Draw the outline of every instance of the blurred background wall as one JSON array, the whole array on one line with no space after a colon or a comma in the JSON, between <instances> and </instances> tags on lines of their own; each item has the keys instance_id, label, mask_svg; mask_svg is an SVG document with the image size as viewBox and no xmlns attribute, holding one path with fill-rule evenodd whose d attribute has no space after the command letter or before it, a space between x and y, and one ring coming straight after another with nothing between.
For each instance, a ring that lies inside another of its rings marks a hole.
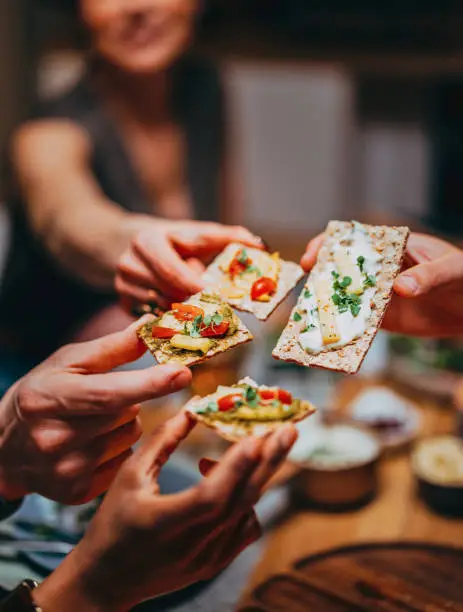
<instances>
[{"instance_id":1,"label":"blurred background wall","mask_svg":"<svg viewBox=\"0 0 463 612\"><path fill-rule=\"evenodd\" d=\"M1 0L0 5L0 149L3 153L9 132L26 115L34 87L34 70L27 34L29 26L28 0ZM8 238L8 222L6 213L0 197L0 275L4 264L4 256ZM0 195L2 192L1 173L0 175Z\"/></svg>"},{"instance_id":2,"label":"blurred background wall","mask_svg":"<svg viewBox=\"0 0 463 612\"><path fill-rule=\"evenodd\" d=\"M442 120L430 105L443 80L462 74L463 19L459 3L378 3L352 2L348 8L336 0L327 3L239 1L232 3L216 1L210 3L210 13L197 45L221 63L227 88L234 150L243 203L239 210L231 211L231 219L277 237L299 234L302 238L289 240L299 250L306 237L334 217L397 221L419 225L433 218L438 229L442 170L438 169L434 126ZM83 57L76 47L76 22L66 12L45 2L26 0L2 0L0 11L0 142L34 99L53 96L69 87L79 77ZM450 225L452 230L463 231L462 215L458 210ZM463 121L457 118L452 125L456 130ZM458 203L459 194L449 197Z\"/></svg>"}]
</instances>

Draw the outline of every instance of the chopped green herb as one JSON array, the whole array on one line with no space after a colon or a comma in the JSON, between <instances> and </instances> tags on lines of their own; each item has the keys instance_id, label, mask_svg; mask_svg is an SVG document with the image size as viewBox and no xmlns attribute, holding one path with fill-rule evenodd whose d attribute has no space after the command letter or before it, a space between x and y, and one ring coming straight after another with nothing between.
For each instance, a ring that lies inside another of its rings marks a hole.
<instances>
[{"instance_id":1,"label":"chopped green herb","mask_svg":"<svg viewBox=\"0 0 463 612\"><path fill-rule=\"evenodd\" d=\"M332 271L331 274L333 278L337 280L340 276L338 272L334 271Z\"/></svg>"},{"instance_id":2,"label":"chopped green herb","mask_svg":"<svg viewBox=\"0 0 463 612\"><path fill-rule=\"evenodd\" d=\"M242 249L239 254L237 258L237 260L240 264L245 265L247 265L248 261L248 254L246 250L247 249Z\"/></svg>"},{"instance_id":3,"label":"chopped green herb","mask_svg":"<svg viewBox=\"0 0 463 612\"><path fill-rule=\"evenodd\" d=\"M189 328L189 335L194 338L196 338L201 337L200 330L201 326L203 323L203 319L202 315L198 315L193 321L190 327Z\"/></svg>"},{"instance_id":4,"label":"chopped green herb","mask_svg":"<svg viewBox=\"0 0 463 612\"><path fill-rule=\"evenodd\" d=\"M364 271L365 257L363 256L359 256L357 259L357 263L359 267L361 273L365 272Z\"/></svg>"},{"instance_id":5,"label":"chopped green herb","mask_svg":"<svg viewBox=\"0 0 463 612\"><path fill-rule=\"evenodd\" d=\"M259 400L257 390L252 386L248 385L246 388L245 394L245 398L248 405L252 407L256 407L259 403Z\"/></svg>"},{"instance_id":6,"label":"chopped green herb","mask_svg":"<svg viewBox=\"0 0 463 612\"><path fill-rule=\"evenodd\" d=\"M367 275L364 281L364 287L375 287L376 285L376 277L373 275Z\"/></svg>"},{"instance_id":7,"label":"chopped green herb","mask_svg":"<svg viewBox=\"0 0 463 612\"><path fill-rule=\"evenodd\" d=\"M197 408L197 413L200 414L206 414L212 412L217 412L218 410L218 406L217 402L213 401L211 401L205 406L198 409Z\"/></svg>"},{"instance_id":8,"label":"chopped green herb","mask_svg":"<svg viewBox=\"0 0 463 612\"><path fill-rule=\"evenodd\" d=\"M307 288L304 292L304 298L307 299L311 298L312 296L312 294Z\"/></svg>"},{"instance_id":9,"label":"chopped green herb","mask_svg":"<svg viewBox=\"0 0 463 612\"><path fill-rule=\"evenodd\" d=\"M204 318L204 324L207 328L208 327L211 325L212 321L212 316L210 315L206 315Z\"/></svg>"},{"instance_id":10,"label":"chopped green herb","mask_svg":"<svg viewBox=\"0 0 463 612\"><path fill-rule=\"evenodd\" d=\"M248 265L247 268L239 275L242 275L255 272L259 278L262 276L262 273L258 267L254 265Z\"/></svg>"},{"instance_id":11,"label":"chopped green herb","mask_svg":"<svg viewBox=\"0 0 463 612\"><path fill-rule=\"evenodd\" d=\"M274 400L271 402L271 406L275 408L281 407L279 406L282 404L280 404L279 400Z\"/></svg>"},{"instance_id":12,"label":"chopped green herb","mask_svg":"<svg viewBox=\"0 0 463 612\"><path fill-rule=\"evenodd\" d=\"M360 312L361 306L361 297L355 294L347 293L345 287L336 280L333 284L333 288L334 292L332 296L332 300L334 304L338 309L341 314L346 312L349 310L354 317L357 317Z\"/></svg>"},{"instance_id":13,"label":"chopped green herb","mask_svg":"<svg viewBox=\"0 0 463 612\"><path fill-rule=\"evenodd\" d=\"M312 330L316 329L316 326L312 323L311 323L307 325L306 326L302 331L301 333L305 333Z\"/></svg>"},{"instance_id":14,"label":"chopped green herb","mask_svg":"<svg viewBox=\"0 0 463 612\"><path fill-rule=\"evenodd\" d=\"M352 278L348 276L345 276L340 283L340 284L344 289L352 284Z\"/></svg>"},{"instance_id":15,"label":"chopped green herb","mask_svg":"<svg viewBox=\"0 0 463 612\"><path fill-rule=\"evenodd\" d=\"M212 323L213 326L217 326L221 324L223 321L224 317L219 313L215 313L212 317L211 319Z\"/></svg>"},{"instance_id":16,"label":"chopped green herb","mask_svg":"<svg viewBox=\"0 0 463 612\"><path fill-rule=\"evenodd\" d=\"M302 319L302 318L301 314L296 311L293 316L293 320L297 322L301 321Z\"/></svg>"}]
</instances>

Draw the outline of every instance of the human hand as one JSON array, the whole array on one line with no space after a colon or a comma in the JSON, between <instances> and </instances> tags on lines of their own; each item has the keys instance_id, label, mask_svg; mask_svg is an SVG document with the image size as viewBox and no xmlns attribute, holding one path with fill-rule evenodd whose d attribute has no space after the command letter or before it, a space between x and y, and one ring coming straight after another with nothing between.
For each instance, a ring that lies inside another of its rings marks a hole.
<instances>
[{"instance_id":1,"label":"human hand","mask_svg":"<svg viewBox=\"0 0 463 612\"><path fill-rule=\"evenodd\" d=\"M297 431L292 424L264 439L248 438L230 448L216 466L206 459L199 465L207 477L199 485L177 494L160 495L157 480L161 467L195 425L187 413L182 412L166 423L123 465L90 526L84 538L56 572L37 589L36 603L49 612L65 609L69 612L76 610L123 612L142 600L185 587L195 582L209 579L221 571L245 548L259 537L260 529L253 507L266 484L284 460L297 437Z\"/></svg>"},{"instance_id":2,"label":"human hand","mask_svg":"<svg viewBox=\"0 0 463 612\"><path fill-rule=\"evenodd\" d=\"M263 242L243 227L221 225L217 223L190 221L185 222L167 221L146 218L143 224L143 228L135 237L120 259L114 286L126 304L157 304L163 309L167 309L173 300L181 300L204 289L204 284L201 278L205 263L220 252L231 242L240 242L251 247L262 248Z\"/></svg>"},{"instance_id":3,"label":"human hand","mask_svg":"<svg viewBox=\"0 0 463 612\"><path fill-rule=\"evenodd\" d=\"M441 337L452 336L463 333L463 251L450 243L430 235L412 233L409 238L403 270L396 280L394 286L394 295L383 322L383 328L392 332L414 336L429 337ZM317 255L323 241L323 235L319 235L309 243L301 264L307 271L311 270L316 261Z\"/></svg>"},{"instance_id":4,"label":"human hand","mask_svg":"<svg viewBox=\"0 0 463 612\"><path fill-rule=\"evenodd\" d=\"M89 342L64 347L18 382L5 396L0 404L0 495L13 501L33 491L55 501L70 504L80 504L95 498L107 489L121 465L131 455L131 447L141 436L137 403L178 390L190 382L191 374L188 369L176 365L156 366L142 371L110 372L113 368L137 359L143 354L144 348L136 335L137 322L124 331Z\"/></svg>"}]
</instances>

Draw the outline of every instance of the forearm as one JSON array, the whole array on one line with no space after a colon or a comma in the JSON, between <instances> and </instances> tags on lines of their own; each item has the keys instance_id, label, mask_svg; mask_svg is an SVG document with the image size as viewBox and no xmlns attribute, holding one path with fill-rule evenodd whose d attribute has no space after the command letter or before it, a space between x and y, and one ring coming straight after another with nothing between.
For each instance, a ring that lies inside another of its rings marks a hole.
<instances>
[{"instance_id":1,"label":"forearm","mask_svg":"<svg viewBox=\"0 0 463 612\"><path fill-rule=\"evenodd\" d=\"M138 216L128 213L110 202L100 201L74 209L70 209L50 215L47 221L42 220L36 224L36 230L46 247L54 257L66 270L92 286L105 289L113 286L115 272L120 257L136 233L138 225Z\"/></svg>"},{"instance_id":2,"label":"forearm","mask_svg":"<svg viewBox=\"0 0 463 612\"><path fill-rule=\"evenodd\" d=\"M101 288L112 287L116 268L119 258L136 232L139 224L137 216L123 209L116 203L108 199L95 177L91 167L92 143L85 132L68 121L44 121L24 125L14 137L11 148L12 163L18 190L24 203L26 216L29 224L44 246L64 268L88 284Z\"/></svg>"}]
</instances>

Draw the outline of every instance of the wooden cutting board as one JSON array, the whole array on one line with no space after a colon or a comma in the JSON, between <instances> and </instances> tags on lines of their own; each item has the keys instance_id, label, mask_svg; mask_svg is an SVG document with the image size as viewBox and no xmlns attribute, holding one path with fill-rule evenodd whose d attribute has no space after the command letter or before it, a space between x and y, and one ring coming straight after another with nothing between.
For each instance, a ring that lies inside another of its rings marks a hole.
<instances>
[{"instance_id":1,"label":"wooden cutting board","mask_svg":"<svg viewBox=\"0 0 463 612\"><path fill-rule=\"evenodd\" d=\"M463 612L463 550L415 543L383 543L342 548L297 561L290 572L275 576L257 588L253 594L251 603L239 612L449 612Z\"/></svg>"}]
</instances>

